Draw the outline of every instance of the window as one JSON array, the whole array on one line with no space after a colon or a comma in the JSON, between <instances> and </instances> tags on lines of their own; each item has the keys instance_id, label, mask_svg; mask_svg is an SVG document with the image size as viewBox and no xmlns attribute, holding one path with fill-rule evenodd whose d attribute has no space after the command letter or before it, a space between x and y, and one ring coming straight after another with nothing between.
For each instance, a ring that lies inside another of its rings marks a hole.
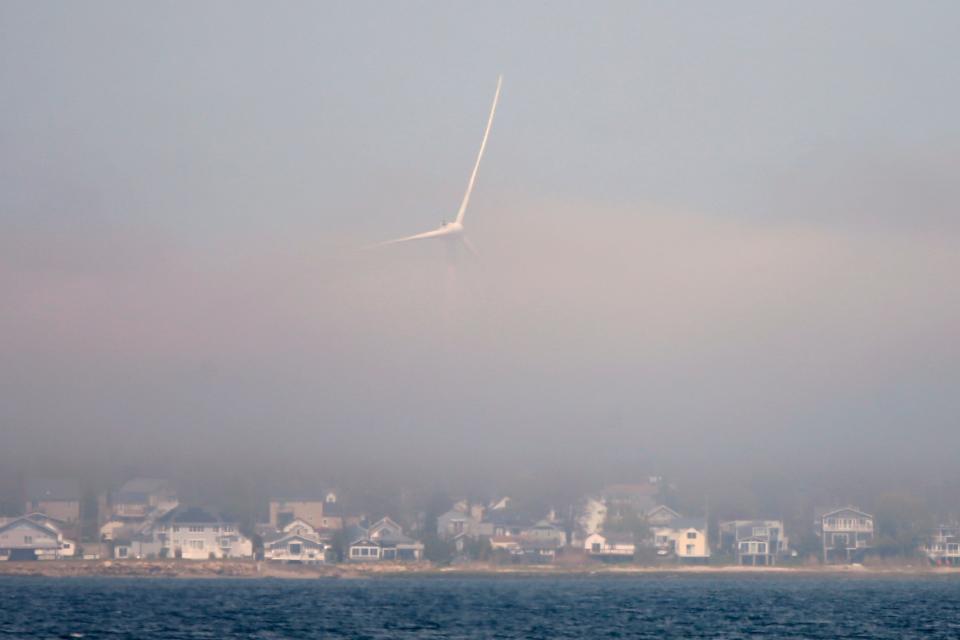
<instances>
[{"instance_id":1,"label":"window","mask_svg":"<svg viewBox=\"0 0 960 640\"><path fill-rule=\"evenodd\" d=\"M694 531L691 531L687 532L686 537L688 539L696 539L698 534Z\"/></svg>"},{"instance_id":2,"label":"window","mask_svg":"<svg viewBox=\"0 0 960 640\"><path fill-rule=\"evenodd\" d=\"M358 548L351 548L350 553L351 557L356 557L360 555L360 549Z\"/></svg>"},{"instance_id":3,"label":"window","mask_svg":"<svg viewBox=\"0 0 960 640\"><path fill-rule=\"evenodd\" d=\"M180 527L176 525L174 525L173 528L173 532L176 533L180 531Z\"/></svg>"},{"instance_id":4,"label":"window","mask_svg":"<svg viewBox=\"0 0 960 640\"><path fill-rule=\"evenodd\" d=\"M595 553L599 553L601 550L601 544L599 543L592 543L591 547L591 551Z\"/></svg>"},{"instance_id":5,"label":"window","mask_svg":"<svg viewBox=\"0 0 960 640\"><path fill-rule=\"evenodd\" d=\"M768 537L770 532L768 528L764 527L752 527L752 537Z\"/></svg>"},{"instance_id":6,"label":"window","mask_svg":"<svg viewBox=\"0 0 960 640\"><path fill-rule=\"evenodd\" d=\"M300 555L302 552L302 547L301 543L290 543L288 548L291 555Z\"/></svg>"},{"instance_id":7,"label":"window","mask_svg":"<svg viewBox=\"0 0 960 640\"><path fill-rule=\"evenodd\" d=\"M767 553L766 552L767 546L765 542L761 542L757 544L758 553L763 554Z\"/></svg>"},{"instance_id":8,"label":"window","mask_svg":"<svg viewBox=\"0 0 960 640\"><path fill-rule=\"evenodd\" d=\"M741 542L739 545L739 551L742 553L749 553L750 546L750 542Z\"/></svg>"},{"instance_id":9,"label":"window","mask_svg":"<svg viewBox=\"0 0 960 640\"><path fill-rule=\"evenodd\" d=\"M949 543L946 545L947 549L947 553L955 554L960 553L960 543Z\"/></svg>"},{"instance_id":10,"label":"window","mask_svg":"<svg viewBox=\"0 0 960 640\"><path fill-rule=\"evenodd\" d=\"M32 544L33 540L32 536L26 535L24 537L24 544Z\"/></svg>"},{"instance_id":11,"label":"window","mask_svg":"<svg viewBox=\"0 0 960 640\"><path fill-rule=\"evenodd\" d=\"M203 525L190 525L188 528L189 532L194 533L201 533L205 530Z\"/></svg>"},{"instance_id":12,"label":"window","mask_svg":"<svg viewBox=\"0 0 960 640\"><path fill-rule=\"evenodd\" d=\"M128 548L123 546L119 547L118 548L118 555L120 558L124 558L128 557Z\"/></svg>"},{"instance_id":13,"label":"window","mask_svg":"<svg viewBox=\"0 0 960 640\"><path fill-rule=\"evenodd\" d=\"M200 550L204 549L204 540L189 540L189 546L191 549Z\"/></svg>"},{"instance_id":14,"label":"window","mask_svg":"<svg viewBox=\"0 0 960 640\"><path fill-rule=\"evenodd\" d=\"M693 555L694 551L695 545L691 544L687 544L686 547L686 554L689 555Z\"/></svg>"},{"instance_id":15,"label":"window","mask_svg":"<svg viewBox=\"0 0 960 640\"><path fill-rule=\"evenodd\" d=\"M223 525L223 531L226 533L231 533L235 530L234 526L230 525Z\"/></svg>"}]
</instances>

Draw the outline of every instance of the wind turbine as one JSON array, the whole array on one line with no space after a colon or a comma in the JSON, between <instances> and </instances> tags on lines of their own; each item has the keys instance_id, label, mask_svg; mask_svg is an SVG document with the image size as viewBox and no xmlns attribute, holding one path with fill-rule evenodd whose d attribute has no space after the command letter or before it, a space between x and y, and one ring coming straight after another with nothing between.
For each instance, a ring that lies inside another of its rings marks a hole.
<instances>
[{"instance_id":1,"label":"wind turbine","mask_svg":"<svg viewBox=\"0 0 960 640\"><path fill-rule=\"evenodd\" d=\"M454 242L458 241L464 244L470 251L476 255L476 251L464 233L464 217L476 179L481 161L488 139L499 98L502 82L502 74L498 79L495 95L477 158L468 182L467 188L454 222L443 221L439 228L414 235L400 238L379 243L374 246L382 246L426 239L441 238Z\"/></svg>"}]
</instances>

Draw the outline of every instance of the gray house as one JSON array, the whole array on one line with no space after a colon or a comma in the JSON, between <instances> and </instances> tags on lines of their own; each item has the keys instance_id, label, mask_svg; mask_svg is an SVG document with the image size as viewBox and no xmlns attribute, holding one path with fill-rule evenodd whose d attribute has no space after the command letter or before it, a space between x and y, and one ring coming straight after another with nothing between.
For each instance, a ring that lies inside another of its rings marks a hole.
<instances>
[{"instance_id":1,"label":"gray house","mask_svg":"<svg viewBox=\"0 0 960 640\"><path fill-rule=\"evenodd\" d=\"M18 517L7 519L0 519L0 559L7 560L35 560L43 558L60 558L63 547L62 534L54 528L40 523L27 517Z\"/></svg>"},{"instance_id":2,"label":"gray house","mask_svg":"<svg viewBox=\"0 0 960 640\"><path fill-rule=\"evenodd\" d=\"M865 556L874 545L874 517L851 506L817 510L816 531L821 541L823 563L839 563L862 562Z\"/></svg>"},{"instance_id":3,"label":"gray house","mask_svg":"<svg viewBox=\"0 0 960 640\"><path fill-rule=\"evenodd\" d=\"M721 523L719 528L720 540L720 549L735 556L738 564L744 565L767 566L775 565L778 558L789 552L788 540L784 532L784 526L782 520L736 520Z\"/></svg>"}]
</instances>

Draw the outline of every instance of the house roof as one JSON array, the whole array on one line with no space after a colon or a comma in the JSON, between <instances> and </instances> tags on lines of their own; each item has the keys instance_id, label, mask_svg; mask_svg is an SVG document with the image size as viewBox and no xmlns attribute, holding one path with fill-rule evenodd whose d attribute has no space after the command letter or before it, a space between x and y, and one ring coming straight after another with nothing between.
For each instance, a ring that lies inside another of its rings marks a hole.
<instances>
[{"instance_id":1,"label":"house roof","mask_svg":"<svg viewBox=\"0 0 960 640\"><path fill-rule=\"evenodd\" d=\"M658 514L662 512L672 514L674 518L678 518L682 516L675 510L663 504L658 504L649 510L647 514L648 517Z\"/></svg>"},{"instance_id":2,"label":"house roof","mask_svg":"<svg viewBox=\"0 0 960 640\"><path fill-rule=\"evenodd\" d=\"M34 512L22 516L32 520L49 528L58 529L62 529L66 527L67 523L63 521L38 512Z\"/></svg>"},{"instance_id":3,"label":"house roof","mask_svg":"<svg viewBox=\"0 0 960 640\"><path fill-rule=\"evenodd\" d=\"M195 506L178 506L157 519L157 523L168 524L176 523L193 524L217 524L225 521L232 523L236 521L226 520L216 510Z\"/></svg>"},{"instance_id":4,"label":"house roof","mask_svg":"<svg viewBox=\"0 0 960 640\"><path fill-rule=\"evenodd\" d=\"M306 546L315 547L319 547L323 546L320 541L296 534L288 534L269 541L264 541L264 546L273 548L295 540L300 542Z\"/></svg>"},{"instance_id":5,"label":"house roof","mask_svg":"<svg viewBox=\"0 0 960 640\"><path fill-rule=\"evenodd\" d=\"M362 537L351 542L349 546L351 547L356 546L362 546L369 547L373 546L378 547L380 546L379 542L370 539L366 537Z\"/></svg>"},{"instance_id":6,"label":"house roof","mask_svg":"<svg viewBox=\"0 0 960 640\"><path fill-rule=\"evenodd\" d=\"M816 512L818 514L818 518L823 518L844 511L850 511L871 519L873 516L852 506L842 506L844 507L822 508L818 508Z\"/></svg>"},{"instance_id":7,"label":"house roof","mask_svg":"<svg viewBox=\"0 0 960 640\"><path fill-rule=\"evenodd\" d=\"M24 487L26 499L30 501L79 501L81 496L77 481L70 479L33 478L26 481Z\"/></svg>"},{"instance_id":8,"label":"house roof","mask_svg":"<svg viewBox=\"0 0 960 640\"><path fill-rule=\"evenodd\" d=\"M27 517L22 516L5 519L0 519L0 532L24 524L34 529L56 538L59 532L51 527L46 526Z\"/></svg>"}]
</instances>

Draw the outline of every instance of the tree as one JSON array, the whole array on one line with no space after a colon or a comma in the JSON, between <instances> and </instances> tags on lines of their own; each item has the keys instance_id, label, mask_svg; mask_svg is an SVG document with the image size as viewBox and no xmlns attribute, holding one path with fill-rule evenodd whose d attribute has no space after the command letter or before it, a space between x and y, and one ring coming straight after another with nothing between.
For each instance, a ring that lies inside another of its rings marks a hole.
<instances>
[{"instance_id":1,"label":"tree","mask_svg":"<svg viewBox=\"0 0 960 640\"><path fill-rule=\"evenodd\" d=\"M905 493L887 493L880 496L877 503L876 514L877 536L876 547L879 554L885 556L910 556L915 555L922 537L927 534L933 524L931 517L922 500Z\"/></svg>"},{"instance_id":2,"label":"tree","mask_svg":"<svg viewBox=\"0 0 960 640\"><path fill-rule=\"evenodd\" d=\"M437 536L435 531L426 533L423 539L425 559L440 564L449 564L453 558L455 549L452 543L442 540Z\"/></svg>"}]
</instances>

